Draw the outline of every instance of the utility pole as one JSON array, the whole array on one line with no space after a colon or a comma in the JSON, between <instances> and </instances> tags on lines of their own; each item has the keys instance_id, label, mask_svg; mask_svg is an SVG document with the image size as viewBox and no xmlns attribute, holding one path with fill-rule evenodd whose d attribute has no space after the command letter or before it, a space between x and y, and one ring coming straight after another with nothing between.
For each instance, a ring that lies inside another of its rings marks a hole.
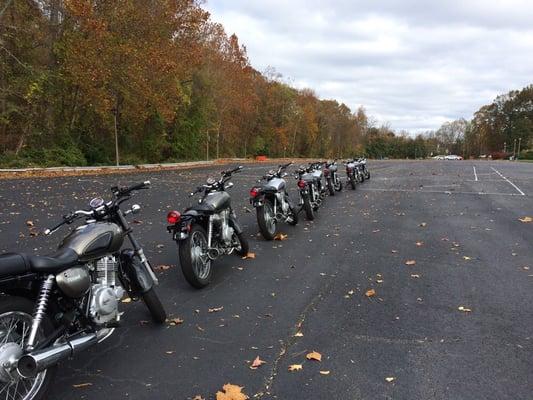
<instances>
[{"instance_id":1,"label":"utility pole","mask_svg":"<svg viewBox=\"0 0 533 400\"><path fill-rule=\"evenodd\" d=\"M505 154L506 152L506 142L504 142L504 150L503 150Z\"/></svg>"},{"instance_id":2,"label":"utility pole","mask_svg":"<svg viewBox=\"0 0 533 400\"><path fill-rule=\"evenodd\" d=\"M217 136L216 153L216 158L218 161L219 157L219 146L220 130L220 124L217 129Z\"/></svg>"},{"instance_id":3,"label":"utility pole","mask_svg":"<svg viewBox=\"0 0 533 400\"><path fill-rule=\"evenodd\" d=\"M516 157L516 138L514 139L513 150L513 159L517 158Z\"/></svg>"},{"instance_id":4,"label":"utility pole","mask_svg":"<svg viewBox=\"0 0 533 400\"><path fill-rule=\"evenodd\" d=\"M209 139L210 137L209 133L209 129L207 129L206 134L206 161L209 161Z\"/></svg>"},{"instance_id":5,"label":"utility pole","mask_svg":"<svg viewBox=\"0 0 533 400\"><path fill-rule=\"evenodd\" d=\"M518 140L518 151L516 157L516 159L518 159L520 154L521 140L521 136Z\"/></svg>"},{"instance_id":6,"label":"utility pole","mask_svg":"<svg viewBox=\"0 0 533 400\"><path fill-rule=\"evenodd\" d=\"M115 144L116 165L117 166L119 166L120 162L119 161L119 155L118 134L118 115L117 117L118 111L118 99L115 107L112 111L114 116L114 124Z\"/></svg>"}]
</instances>

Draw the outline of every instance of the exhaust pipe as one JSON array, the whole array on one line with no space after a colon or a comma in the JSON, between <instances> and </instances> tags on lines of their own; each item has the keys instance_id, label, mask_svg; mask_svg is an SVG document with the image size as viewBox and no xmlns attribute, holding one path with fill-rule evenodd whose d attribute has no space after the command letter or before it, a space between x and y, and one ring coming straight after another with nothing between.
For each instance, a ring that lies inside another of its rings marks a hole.
<instances>
[{"instance_id":1,"label":"exhaust pipe","mask_svg":"<svg viewBox=\"0 0 533 400\"><path fill-rule=\"evenodd\" d=\"M21 357L18 362L17 368L20 375L25 378L33 378L39 373L48 368L73 355L90 347L97 343L99 339L95 333L76 338L64 344L54 345L50 347L27 354Z\"/></svg>"}]
</instances>

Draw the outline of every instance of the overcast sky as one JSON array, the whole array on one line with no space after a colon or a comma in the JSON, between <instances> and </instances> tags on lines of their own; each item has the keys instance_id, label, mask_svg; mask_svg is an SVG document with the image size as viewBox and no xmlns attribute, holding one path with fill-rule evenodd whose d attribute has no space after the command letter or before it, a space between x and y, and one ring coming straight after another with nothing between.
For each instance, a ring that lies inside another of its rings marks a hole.
<instances>
[{"instance_id":1,"label":"overcast sky","mask_svg":"<svg viewBox=\"0 0 533 400\"><path fill-rule=\"evenodd\" d=\"M462 117L469 118L480 106L491 102L495 96L533 83L533 3L529 0L451 0L447 1L383 0L269 0L208 0L206 5L214 20L223 24L228 34L235 33L247 48L252 65L259 70L272 66L297 88L313 88L320 98L336 99L354 110L362 104L379 123L389 123L393 129L413 132L437 128L444 122Z\"/></svg>"}]
</instances>

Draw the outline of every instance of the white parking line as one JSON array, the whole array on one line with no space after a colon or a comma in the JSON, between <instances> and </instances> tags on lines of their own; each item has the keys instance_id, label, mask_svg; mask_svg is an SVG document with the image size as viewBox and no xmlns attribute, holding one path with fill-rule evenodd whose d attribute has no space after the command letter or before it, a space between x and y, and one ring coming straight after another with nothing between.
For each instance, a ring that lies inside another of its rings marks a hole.
<instances>
[{"instance_id":1,"label":"white parking line","mask_svg":"<svg viewBox=\"0 0 533 400\"><path fill-rule=\"evenodd\" d=\"M475 166L473 166L473 170L475 178L475 181L478 181L478 177Z\"/></svg>"},{"instance_id":2,"label":"white parking line","mask_svg":"<svg viewBox=\"0 0 533 400\"><path fill-rule=\"evenodd\" d=\"M492 170L496 172L499 176L505 180L515 188L521 195L525 196L525 193L512 182L507 178L500 173L499 171L492 167L491 168Z\"/></svg>"},{"instance_id":3,"label":"white parking line","mask_svg":"<svg viewBox=\"0 0 533 400\"><path fill-rule=\"evenodd\" d=\"M492 196L521 196L525 194L511 193L482 192L478 192L456 191L455 190L449 191L428 190L410 189L399 189L377 188L363 188L358 190L362 191L375 192L394 192L407 193L430 194L434 194L457 195L469 195Z\"/></svg>"}]
</instances>

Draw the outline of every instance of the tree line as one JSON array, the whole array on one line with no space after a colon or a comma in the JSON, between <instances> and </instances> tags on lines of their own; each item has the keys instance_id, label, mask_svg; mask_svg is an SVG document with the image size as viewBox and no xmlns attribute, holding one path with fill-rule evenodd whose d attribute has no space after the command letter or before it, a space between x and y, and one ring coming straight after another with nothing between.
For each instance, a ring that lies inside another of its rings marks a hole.
<instances>
[{"instance_id":1,"label":"tree line","mask_svg":"<svg viewBox=\"0 0 533 400\"><path fill-rule=\"evenodd\" d=\"M0 2L0 48L1 60L0 111L0 163L11 166L38 165L83 165L112 164L117 160L116 147L121 163L160 162L225 157L245 157L263 153L272 157L289 156L326 156L355 154L363 151L362 138L369 122L363 108L353 112L345 105L333 100L321 100L310 90L298 90L285 83L275 71L259 72L250 65L245 48L235 35L227 35L222 25L213 22L198 0L17 0Z\"/></svg>"},{"instance_id":2,"label":"tree line","mask_svg":"<svg viewBox=\"0 0 533 400\"><path fill-rule=\"evenodd\" d=\"M260 72L251 65L245 48L235 34L228 35L221 24L213 22L199 0L0 0L0 166L53 165L82 165L155 163L223 157L246 157L263 154L272 157L345 157L362 154L376 158L421 158L439 154L453 153L468 157L509 151L516 141L520 141L523 150L531 147L533 124L533 86L498 97L492 104L479 108L471 122L463 119L446 123L439 130L421 133L414 137L406 132L395 132L387 126L377 126L362 107L354 111L347 106L334 100L321 100L311 89L299 90L286 83L274 69Z\"/></svg>"}]
</instances>

